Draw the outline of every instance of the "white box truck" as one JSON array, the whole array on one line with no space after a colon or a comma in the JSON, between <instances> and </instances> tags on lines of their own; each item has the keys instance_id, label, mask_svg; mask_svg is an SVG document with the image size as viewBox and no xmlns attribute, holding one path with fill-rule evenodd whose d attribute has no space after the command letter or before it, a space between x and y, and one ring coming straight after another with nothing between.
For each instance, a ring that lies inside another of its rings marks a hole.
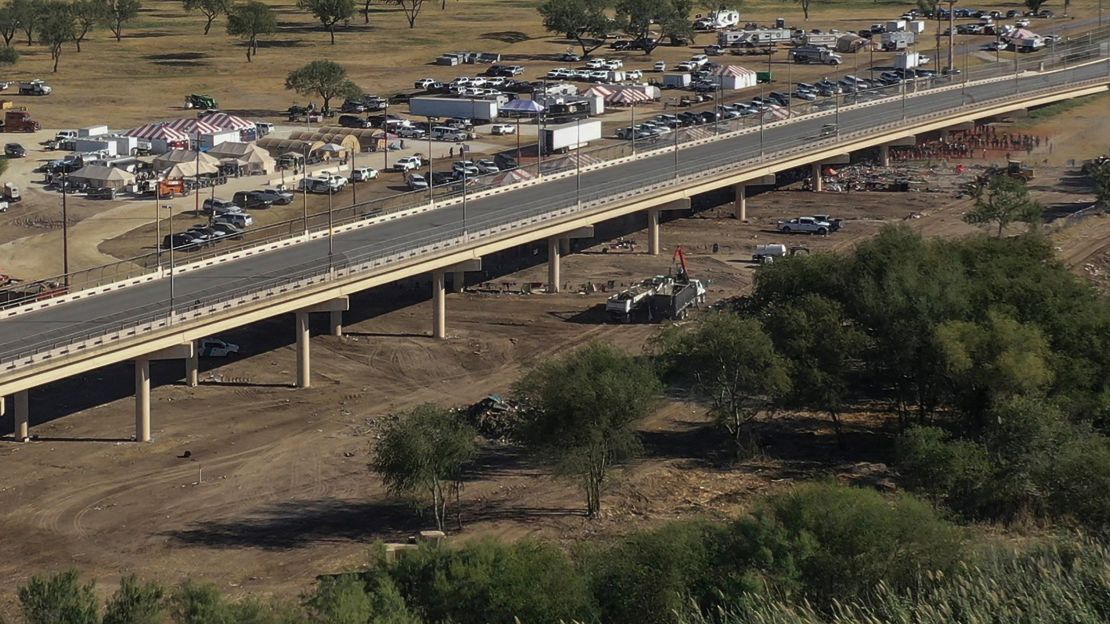
<instances>
[{"instance_id":1,"label":"white box truck","mask_svg":"<svg viewBox=\"0 0 1110 624\"><path fill-rule=\"evenodd\" d=\"M893 62L894 67L898 69L910 69L927 64L930 60L929 57L916 52L907 52L895 55Z\"/></svg>"},{"instance_id":2,"label":"white box truck","mask_svg":"<svg viewBox=\"0 0 1110 624\"><path fill-rule=\"evenodd\" d=\"M412 115L421 117L460 118L470 119L476 122L486 123L497 119L498 113L498 101L493 99L459 98L429 96L411 98L409 102L409 108Z\"/></svg>"},{"instance_id":3,"label":"white box truck","mask_svg":"<svg viewBox=\"0 0 1110 624\"><path fill-rule=\"evenodd\" d=\"M543 152L548 153L584 146L591 140L600 140L602 131L602 125L600 120L583 120L579 122L567 123L555 126L548 126L542 130L540 138Z\"/></svg>"}]
</instances>

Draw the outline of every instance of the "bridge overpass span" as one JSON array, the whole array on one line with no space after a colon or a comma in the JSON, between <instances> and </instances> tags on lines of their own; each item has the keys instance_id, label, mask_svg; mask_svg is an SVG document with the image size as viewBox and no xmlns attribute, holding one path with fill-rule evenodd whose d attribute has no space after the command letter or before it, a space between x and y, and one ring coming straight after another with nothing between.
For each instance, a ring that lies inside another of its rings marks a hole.
<instances>
[{"instance_id":1,"label":"bridge overpass span","mask_svg":"<svg viewBox=\"0 0 1110 624\"><path fill-rule=\"evenodd\" d=\"M553 287L558 288L559 241L599 222L639 212L649 213L649 240L657 240L658 212L688 205L691 196L727 187L738 189L737 210L742 212L744 184L760 182L780 171L824 162L860 150L886 145L924 133L1033 106L1106 91L1110 81L1110 60L1105 59L1059 71L1035 72L964 83L872 101L683 144L650 146L633 156L584 170L447 204L346 224L329 232L318 231L267 251L210 259L202 264L96 294L80 293L21 309L0 312L0 396L14 396L16 437L27 436L27 392L34 387L128 359L136 362L136 440L149 440L149 359L183 358L195 372L195 342L201 338L281 314L294 313L297 325L298 385L308 386L311 379L307 317L311 312L329 312L336 332L349 295L390 282L430 272L433 286L433 336L445 334L444 275L465 270L486 255L531 242L547 240ZM836 134L823 137L822 126L835 122Z\"/></svg>"}]
</instances>

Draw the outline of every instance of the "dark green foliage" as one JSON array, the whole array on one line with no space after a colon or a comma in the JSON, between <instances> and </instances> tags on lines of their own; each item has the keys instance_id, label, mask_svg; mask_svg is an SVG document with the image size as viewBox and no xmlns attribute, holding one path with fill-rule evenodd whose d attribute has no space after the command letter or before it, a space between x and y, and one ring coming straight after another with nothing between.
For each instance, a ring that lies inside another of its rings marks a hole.
<instances>
[{"instance_id":1,"label":"dark green foliage","mask_svg":"<svg viewBox=\"0 0 1110 624\"><path fill-rule=\"evenodd\" d=\"M33 576L27 584L19 589L18 594L21 610L26 624L95 624L99 623L98 610L98 602L94 593L93 584L81 585L77 571L72 570L45 577Z\"/></svg>"},{"instance_id":2,"label":"dark green foliage","mask_svg":"<svg viewBox=\"0 0 1110 624\"><path fill-rule=\"evenodd\" d=\"M335 26L340 22L351 19L355 12L354 0L298 0L297 4L299 8L312 14L330 34L331 45L335 45Z\"/></svg>"},{"instance_id":3,"label":"dark green foliage","mask_svg":"<svg viewBox=\"0 0 1110 624\"><path fill-rule=\"evenodd\" d=\"M334 62L327 60L315 60L291 72L286 78L285 87L303 95L317 95L323 100L323 110L330 110L330 100L342 97L348 98L355 97L361 94L361 90L348 76L345 68Z\"/></svg>"},{"instance_id":4,"label":"dark green foliage","mask_svg":"<svg viewBox=\"0 0 1110 624\"><path fill-rule=\"evenodd\" d=\"M581 48L583 57L587 57L592 52L604 44L615 24L606 11L610 10L611 0L545 0L538 9L543 19L543 26L550 32L569 36L575 39Z\"/></svg>"},{"instance_id":5,"label":"dark green foliage","mask_svg":"<svg viewBox=\"0 0 1110 624\"><path fill-rule=\"evenodd\" d=\"M165 592L161 586L153 582L141 583L135 575L122 577L120 587L108 602L102 624L160 624L165 621Z\"/></svg>"},{"instance_id":6,"label":"dark green foliage","mask_svg":"<svg viewBox=\"0 0 1110 624\"><path fill-rule=\"evenodd\" d=\"M247 61L251 62L252 56L257 54L257 38L262 35L274 34L277 30L277 22L275 13L270 6L257 0L249 0L241 4L234 5L228 14L227 33L233 36L237 36L247 41Z\"/></svg>"},{"instance_id":7,"label":"dark green foliage","mask_svg":"<svg viewBox=\"0 0 1110 624\"><path fill-rule=\"evenodd\" d=\"M420 620L408 610L403 599L393 581L387 576L372 578L369 585L362 575L350 574L340 576L320 578L315 591L304 603L311 615L311 621L318 624L419 624Z\"/></svg>"},{"instance_id":8,"label":"dark green foliage","mask_svg":"<svg viewBox=\"0 0 1110 624\"><path fill-rule=\"evenodd\" d=\"M995 175L976 192L975 206L963 216L964 221L970 224L997 224L997 236L1001 236L1006 227L1016 222L1021 222L1033 225L1039 224L1043 209L1030 195L1023 179L1006 175Z\"/></svg>"},{"instance_id":9,"label":"dark green foliage","mask_svg":"<svg viewBox=\"0 0 1110 624\"><path fill-rule=\"evenodd\" d=\"M567 557L555 547L534 542L522 542L509 545L490 542L481 542L458 548L438 548L430 545L406 553L393 565L381 561L365 576L373 582L381 583L384 576L395 583L406 604L426 622L452 622L456 624L485 624L489 622L513 622L514 618L530 624L555 624L561 621L588 620L590 613L585 579L576 571Z\"/></svg>"},{"instance_id":10,"label":"dark green foliage","mask_svg":"<svg viewBox=\"0 0 1110 624\"><path fill-rule=\"evenodd\" d=\"M449 500L457 498L465 466L478 454L475 442L476 432L454 411L426 403L401 416L385 428L375 448L375 456L370 468L384 480L387 489L392 495L413 497L424 506L430 506L433 510L437 528L444 530Z\"/></svg>"},{"instance_id":11,"label":"dark green foliage","mask_svg":"<svg viewBox=\"0 0 1110 624\"><path fill-rule=\"evenodd\" d=\"M749 426L759 413L768 409L789 392L791 387L787 363L776 351L772 342L758 320L729 313L708 314L693 326L673 328L660 336L658 346L661 361L670 374L689 381L694 391L711 404L711 412L718 424L730 434L737 453L750 452L756 445Z\"/></svg>"},{"instance_id":12,"label":"dark green foliage","mask_svg":"<svg viewBox=\"0 0 1110 624\"><path fill-rule=\"evenodd\" d=\"M587 499L587 514L593 518L601 512L600 495L611 466L635 455L641 446L634 426L651 411L661 391L660 383L650 367L611 346L594 343L581 348L563 358L542 362L514 386L514 394L521 405L524 422L519 436L523 442L548 457L559 474L581 480Z\"/></svg>"},{"instance_id":13,"label":"dark green foliage","mask_svg":"<svg viewBox=\"0 0 1110 624\"><path fill-rule=\"evenodd\" d=\"M1089 176L1094 187L1097 202L1104 208L1110 208L1110 160L1097 166L1091 165Z\"/></svg>"}]
</instances>

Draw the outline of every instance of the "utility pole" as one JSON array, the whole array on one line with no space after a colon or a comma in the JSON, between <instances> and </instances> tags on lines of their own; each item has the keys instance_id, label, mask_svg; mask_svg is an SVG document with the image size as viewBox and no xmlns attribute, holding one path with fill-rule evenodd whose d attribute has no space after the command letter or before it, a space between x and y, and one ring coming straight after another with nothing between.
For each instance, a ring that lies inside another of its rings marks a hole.
<instances>
[{"instance_id":1,"label":"utility pole","mask_svg":"<svg viewBox=\"0 0 1110 624\"><path fill-rule=\"evenodd\" d=\"M948 66L950 70L955 69L954 50L954 37L955 33L954 20L954 4L959 0L945 0L948 4L949 30Z\"/></svg>"},{"instance_id":2,"label":"utility pole","mask_svg":"<svg viewBox=\"0 0 1110 624\"><path fill-rule=\"evenodd\" d=\"M67 172L63 168L62 175L62 193L63 249L63 280L67 292L70 285L68 243L68 221L67 204L66 200L67 196Z\"/></svg>"}]
</instances>

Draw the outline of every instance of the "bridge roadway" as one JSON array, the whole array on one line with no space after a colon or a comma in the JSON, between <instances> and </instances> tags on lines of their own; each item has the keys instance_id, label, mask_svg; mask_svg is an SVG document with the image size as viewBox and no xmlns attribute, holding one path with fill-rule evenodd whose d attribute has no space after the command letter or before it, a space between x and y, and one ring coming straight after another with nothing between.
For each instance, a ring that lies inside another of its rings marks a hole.
<instances>
[{"instance_id":1,"label":"bridge roadway","mask_svg":"<svg viewBox=\"0 0 1110 624\"><path fill-rule=\"evenodd\" d=\"M116 327L140 312L150 315L170 310L169 280L162 279L0 320L0 361L94 331ZM582 173L579 192L574 175L466 202L465 227L472 231L536 212L574 204L577 193L595 195L620 187L645 186L675 177L675 157L672 150L660 148L658 155ZM914 116L948 110L965 104L1109 75L1106 59L1100 63L1054 73L1021 75L1020 80L1007 80L936 92L924 92L905 99L895 97L866 106L839 111L839 126L842 133L862 130ZM262 289L294 273L311 267L326 268L329 262L329 243L326 237L285 248L183 274L174 279L174 300L189 302L249 288ZM678 174L687 174L776 151L801 146L813 141L824 124L834 121L831 116L818 116L768 128L763 133L763 145L758 131L679 150ZM432 236L442 239L461 234L464 228L463 207L458 204L334 235L334 257L354 258L384 247L395 248L411 242L413 247Z\"/></svg>"}]
</instances>

